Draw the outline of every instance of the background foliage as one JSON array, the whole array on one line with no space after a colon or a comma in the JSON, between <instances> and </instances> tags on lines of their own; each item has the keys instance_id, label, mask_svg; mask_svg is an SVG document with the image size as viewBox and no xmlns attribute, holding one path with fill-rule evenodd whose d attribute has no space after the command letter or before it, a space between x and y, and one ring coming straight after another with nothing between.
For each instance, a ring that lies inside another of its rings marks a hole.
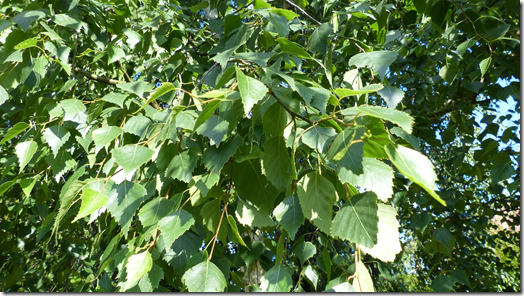
<instances>
[{"instance_id":1,"label":"background foliage","mask_svg":"<svg viewBox=\"0 0 524 296\"><path fill-rule=\"evenodd\" d=\"M54 0L40 1L4 0L0 7L0 165L0 286L2 291L485 291L520 291L520 3L514 0L490 1L352 1L336 0L256 1L96 0Z\"/></svg>"}]
</instances>

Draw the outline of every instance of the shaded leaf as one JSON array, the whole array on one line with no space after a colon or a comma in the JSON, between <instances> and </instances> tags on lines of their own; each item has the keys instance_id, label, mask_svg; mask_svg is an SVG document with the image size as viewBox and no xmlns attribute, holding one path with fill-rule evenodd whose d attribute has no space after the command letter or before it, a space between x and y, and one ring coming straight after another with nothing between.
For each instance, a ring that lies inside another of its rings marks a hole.
<instances>
[{"instance_id":1,"label":"shaded leaf","mask_svg":"<svg viewBox=\"0 0 524 296\"><path fill-rule=\"evenodd\" d=\"M207 260L200 263L187 270L183 276L182 279L188 288L189 292L219 292L223 291L227 284L223 274L220 270L215 264Z\"/></svg>"},{"instance_id":2,"label":"shaded leaf","mask_svg":"<svg viewBox=\"0 0 524 296\"><path fill-rule=\"evenodd\" d=\"M324 177L318 174L318 172L310 172L301 178L297 185L297 191L301 206L304 216L310 220L314 224L322 231L327 234L330 234L333 202L336 200L336 194L334 186Z\"/></svg>"},{"instance_id":3,"label":"shaded leaf","mask_svg":"<svg viewBox=\"0 0 524 296\"><path fill-rule=\"evenodd\" d=\"M293 281L290 275L286 269L282 264L277 264L274 266L263 275L260 281L260 287L263 292L289 292L293 286Z\"/></svg>"},{"instance_id":4,"label":"shaded leaf","mask_svg":"<svg viewBox=\"0 0 524 296\"><path fill-rule=\"evenodd\" d=\"M139 167L143 164L151 160L153 155L154 155L154 151L148 148L139 145L133 144L135 145L127 145L123 147L116 148L112 150L113 157L114 157L116 162L123 168L126 175Z\"/></svg>"},{"instance_id":5,"label":"shaded leaf","mask_svg":"<svg viewBox=\"0 0 524 296\"><path fill-rule=\"evenodd\" d=\"M182 209L180 209L167 216L163 218L158 222L160 230L166 246L170 246L173 242L185 232L193 225L195 221L192 215L186 211Z\"/></svg>"},{"instance_id":6,"label":"shaded leaf","mask_svg":"<svg viewBox=\"0 0 524 296\"><path fill-rule=\"evenodd\" d=\"M236 71L238 86L243 102L245 115L248 116L251 109L256 103L262 99L268 91L267 87L261 82L251 77L244 75L240 69L236 68Z\"/></svg>"},{"instance_id":7,"label":"shaded leaf","mask_svg":"<svg viewBox=\"0 0 524 296\"><path fill-rule=\"evenodd\" d=\"M397 59L398 53L391 51L375 51L371 52L359 53L352 57L349 61L349 66L353 65L359 67L371 66L381 77L383 79L385 78L385 74L390 65Z\"/></svg>"},{"instance_id":8,"label":"shaded leaf","mask_svg":"<svg viewBox=\"0 0 524 296\"><path fill-rule=\"evenodd\" d=\"M396 255L402 251L399 236L399 223L396 217L397 212L393 207L383 204L378 204L378 225L377 244L371 248L361 246L362 250L367 253L383 262L394 262Z\"/></svg>"},{"instance_id":9,"label":"shaded leaf","mask_svg":"<svg viewBox=\"0 0 524 296\"><path fill-rule=\"evenodd\" d=\"M124 288L124 291L130 288L136 284L142 277L150 271L153 265L153 261L150 253L146 250L144 252L130 256L127 261L126 268L127 277L126 278L126 284Z\"/></svg>"},{"instance_id":10,"label":"shaded leaf","mask_svg":"<svg viewBox=\"0 0 524 296\"><path fill-rule=\"evenodd\" d=\"M273 214L276 219L281 226L288 232L291 239L293 239L299 228L304 222L304 216L301 209L298 196L292 195L285 199L274 209Z\"/></svg>"}]
</instances>

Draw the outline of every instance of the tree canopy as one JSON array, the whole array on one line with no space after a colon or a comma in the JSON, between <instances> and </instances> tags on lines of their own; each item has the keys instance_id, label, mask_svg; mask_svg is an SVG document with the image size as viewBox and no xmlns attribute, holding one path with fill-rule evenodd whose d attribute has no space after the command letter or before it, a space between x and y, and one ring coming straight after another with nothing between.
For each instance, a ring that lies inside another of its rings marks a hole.
<instances>
[{"instance_id":1,"label":"tree canopy","mask_svg":"<svg viewBox=\"0 0 524 296\"><path fill-rule=\"evenodd\" d=\"M0 291L155 291L268 291L273 292L304 291L520 291L520 6L518 1L410 0L387 1L309 0L204 0L4 0L0 7Z\"/></svg>"}]
</instances>

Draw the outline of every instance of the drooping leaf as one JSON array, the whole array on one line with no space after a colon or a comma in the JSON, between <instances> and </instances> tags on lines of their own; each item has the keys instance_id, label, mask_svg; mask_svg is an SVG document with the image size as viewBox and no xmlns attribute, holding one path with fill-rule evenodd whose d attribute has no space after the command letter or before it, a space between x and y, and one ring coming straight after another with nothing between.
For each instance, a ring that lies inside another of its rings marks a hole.
<instances>
[{"instance_id":1,"label":"drooping leaf","mask_svg":"<svg viewBox=\"0 0 524 296\"><path fill-rule=\"evenodd\" d=\"M220 270L215 264L207 260L194 266L185 272L182 278L185 284L188 288L189 292L219 292L223 291L227 284L223 274Z\"/></svg>"},{"instance_id":2,"label":"drooping leaf","mask_svg":"<svg viewBox=\"0 0 524 296\"><path fill-rule=\"evenodd\" d=\"M396 217L396 210L391 206L383 204L378 204L378 225L377 244L371 248L361 246L362 250L367 253L383 262L393 262L397 254L401 252L402 249L400 244L399 231L399 223Z\"/></svg>"},{"instance_id":3,"label":"drooping leaf","mask_svg":"<svg viewBox=\"0 0 524 296\"><path fill-rule=\"evenodd\" d=\"M453 270L450 272L450 276L453 281L456 282L466 285L470 286L471 288L471 284L466 273L464 271L460 270Z\"/></svg>"},{"instance_id":4,"label":"drooping leaf","mask_svg":"<svg viewBox=\"0 0 524 296\"><path fill-rule=\"evenodd\" d=\"M143 198L147 193L145 188L141 184L124 181L114 187L114 190L109 197L109 200L106 205L107 209L115 219L121 227L123 232L126 237L133 217L143 200Z\"/></svg>"},{"instance_id":5,"label":"drooping leaf","mask_svg":"<svg viewBox=\"0 0 524 296\"><path fill-rule=\"evenodd\" d=\"M154 151L148 148L139 145L133 144L135 145L127 145L123 147L116 148L112 150L113 157L114 157L116 162L122 167L126 175L139 167L143 164L147 162L153 157Z\"/></svg>"},{"instance_id":6,"label":"drooping leaf","mask_svg":"<svg viewBox=\"0 0 524 296\"><path fill-rule=\"evenodd\" d=\"M447 228L442 227L435 230L432 235L435 240L436 241L442 243L446 248L451 249L450 242L451 244L452 236L450 232Z\"/></svg>"},{"instance_id":7,"label":"drooping leaf","mask_svg":"<svg viewBox=\"0 0 524 296\"><path fill-rule=\"evenodd\" d=\"M377 244L378 224L379 219L378 214L377 197L375 193L371 192L366 192L352 197L349 201L344 204L333 220L331 232L332 235L368 248L371 248Z\"/></svg>"},{"instance_id":8,"label":"drooping leaf","mask_svg":"<svg viewBox=\"0 0 524 296\"><path fill-rule=\"evenodd\" d=\"M375 292L375 290L371 276L367 268L364 263L361 262L363 261L359 261L356 265L357 275L354 279L352 285L353 286L355 291L360 292Z\"/></svg>"},{"instance_id":9,"label":"drooping leaf","mask_svg":"<svg viewBox=\"0 0 524 296\"><path fill-rule=\"evenodd\" d=\"M433 280L431 286L434 292L442 292L440 293L446 292L450 292L452 289L454 284L450 277L440 274L435 278Z\"/></svg>"},{"instance_id":10,"label":"drooping leaf","mask_svg":"<svg viewBox=\"0 0 524 296\"><path fill-rule=\"evenodd\" d=\"M238 136L235 136L227 142L223 144L218 148L214 147L209 147L204 151L202 159L203 163L210 172L214 174L219 175L222 168L225 164L235 152L242 143L242 139Z\"/></svg>"},{"instance_id":11,"label":"drooping leaf","mask_svg":"<svg viewBox=\"0 0 524 296\"><path fill-rule=\"evenodd\" d=\"M324 177L318 174L318 172L311 172L302 177L302 178L297 185L297 191L300 203L304 216L310 220L314 224L322 231L327 234L330 234L333 202L336 200L336 194L334 186Z\"/></svg>"},{"instance_id":12,"label":"drooping leaf","mask_svg":"<svg viewBox=\"0 0 524 296\"><path fill-rule=\"evenodd\" d=\"M23 142L17 144L15 150L16 148L16 154L18 158L19 162L20 170L20 173L30 161L36 152L38 148L38 146L36 142L32 140L27 141Z\"/></svg>"},{"instance_id":13,"label":"drooping leaf","mask_svg":"<svg viewBox=\"0 0 524 296\"><path fill-rule=\"evenodd\" d=\"M117 105L121 108L125 107L124 106L124 100L129 96L125 94L115 93L112 92L102 97L102 100L105 101L113 103Z\"/></svg>"},{"instance_id":14,"label":"drooping leaf","mask_svg":"<svg viewBox=\"0 0 524 296\"><path fill-rule=\"evenodd\" d=\"M283 52L292 54L297 56L298 57L307 59L311 59L311 56L307 53L305 49L293 42L288 40L288 39L281 37L276 40L279 44L282 51Z\"/></svg>"},{"instance_id":15,"label":"drooping leaf","mask_svg":"<svg viewBox=\"0 0 524 296\"><path fill-rule=\"evenodd\" d=\"M355 174L361 174L364 172L362 163L364 150L364 143L360 141L365 131L365 127L348 127L336 136L327 153L327 158L332 160L335 164L339 164L340 166L350 170Z\"/></svg>"},{"instance_id":16,"label":"drooping leaf","mask_svg":"<svg viewBox=\"0 0 524 296\"><path fill-rule=\"evenodd\" d=\"M160 282L164 277L164 273L161 267L153 263L151 270L141 278L138 285L139 285L141 293L142 292L152 292L158 287Z\"/></svg>"},{"instance_id":17,"label":"drooping leaf","mask_svg":"<svg viewBox=\"0 0 524 296\"><path fill-rule=\"evenodd\" d=\"M349 61L349 66L363 67L368 66L372 67L380 76L383 80L385 78L385 74L390 65L397 59L398 53L391 51L375 51L371 52L359 53L352 57Z\"/></svg>"},{"instance_id":18,"label":"drooping leaf","mask_svg":"<svg viewBox=\"0 0 524 296\"><path fill-rule=\"evenodd\" d=\"M261 281L260 287L263 292L289 292L293 286L293 282L290 274L282 264L276 264L262 276Z\"/></svg>"},{"instance_id":19,"label":"drooping leaf","mask_svg":"<svg viewBox=\"0 0 524 296\"><path fill-rule=\"evenodd\" d=\"M206 105L197 119L195 123L194 128L196 130L212 116L220 104L222 102L219 100L215 100L211 102L210 102Z\"/></svg>"},{"instance_id":20,"label":"drooping leaf","mask_svg":"<svg viewBox=\"0 0 524 296\"><path fill-rule=\"evenodd\" d=\"M165 172L165 176L180 180L189 183L192 177L192 173L197 165L199 149L195 147L192 147L174 156L167 168Z\"/></svg>"},{"instance_id":21,"label":"drooping leaf","mask_svg":"<svg viewBox=\"0 0 524 296\"><path fill-rule=\"evenodd\" d=\"M229 129L229 125L227 121L222 120L218 115L212 115L210 118L201 125L200 125L196 131L201 135L205 136L211 140L211 144L218 147L225 137Z\"/></svg>"},{"instance_id":22,"label":"drooping leaf","mask_svg":"<svg viewBox=\"0 0 524 296\"><path fill-rule=\"evenodd\" d=\"M116 126L106 126L95 130L94 129L91 135L95 144L97 148L97 150L102 148L103 147L107 147L111 142L112 141L120 135L123 133L122 129Z\"/></svg>"},{"instance_id":23,"label":"drooping leaf","mask_svg":"<svg viewBox=\"0 0 524 296\"><path fill-rule=\"evenodd\" d=\"M238 243L239 243L245 247L248 248L244 241L240 235L239 231L234 218L232 215L228 215L227 219L232 231L234 238L229 238L237 241L234 241Z\"/></svg>"},{"instance_id":24,"label":"drooping leaf","mask_svg":"<svg viewBox=\"0 0 524 296\"><path fill-rule=\"evenodd\" d=\"M429 224L431 220L431 218L430 214L426 212L416 214L411 218L410 222L413 228L420 231L422 234Z\"/></svg>"},{"instance_id":25,"label":"drooping leaf","mask_svg":"<svg viewBox=\"0 0 524 296\"><path fill-rule=\"evenodd\" d=\"M134 116L128 119L125 124L124 127L124 131L127 133L131 133L141 137L146 133L150 124L152 123L150 119L144 116L138 115L139 116Z\"/></svg>"},{"instance_id":26,"label":"drooping leaf","mask_svg":"<svg viewBox=\"0 0 524 296\"><path fill-rule=\"evenodd\" d=\"M237 208L235 213L238 220L241 224L246 225L253 227L265 227L274 226L274 223L270 216L267 208L263 204L260 208L250 203L239 200L237 204Z\"/></svg>"},{"instance_id":27,"label":"drooping leaf","mask_svg":"<svg viewBox=\"0 0 524 296\"><path fill-rule=\"evenodd\" d=\"M315 246L310 242L304 242L294 247L293 251L298 257L302 266L303 266L306 261L312 257L317 253L317 250Z\"/></svg>"},{"instance_id":28,"label":"drooping leaf","mask_svg":"<svg viewBox=\"0 0 524 296\"><path fill-rule=\"evenodd\" d=\"M251 77L244 75L240 69L236 68L236 72L238 85L244 107L244 112L246 116L247 116L254 105L263 98L268 91L267 87L261 82Z\"/></svg>"},{"instance_id":29,"label":"drooping leaf","mask_svg":"<svg viewBox=\"0 0 524 296\"><path fill-rule=\"evenodd\" d=\"M163 218L168 215L172 211L175 206L175 201L159 197L152 200L145 204L140 210L138 215L141 222L144 227L148 227L156 224Z\"/></svg>"},{"instance_id":30,"label":"drooping leaf","mask_svg":"<svg viewBox=\"0 0 524 296\"><path fill-rule=\"evenodd\" d=\"M134 81L136 82L126 83L120 83L116 85L119 88L125 91L135 94L140 97L142 98L143 96L144 91L152 89L154 86L151 84L144 81Z\"/></svg>"},{"instance_id":31,"label":"drooping leaf","mask_svg":"<svg viewBox=\"0 0 524 296\"><path fill-rule=\"evenodd\" d=\"M317 27L314 31L309 38L308 43L308 49L318 52L324 55L326 54L329 34L331 33L333 29L333 25L330 23L325 23Z\"/></svg>"},{"instance_id":32,"label":"drooping leaf","mask_svg":"<svg viewBox=\"0 0 524 296\"><path fill-rule=\"evenodd\" d=\"M267 179L262 173L260 163L258 160L247 160L240 163L233 163L233 180L237 192L247 200L248 200L258 207L265 205L266 209L272 209L274 206L274 202L278 194L277 190Z\"/></svg>"},{"instance_id":33,"label":"drooping leaf","mask_svg":"<svg viewBox=\"0 0 524 296\"><path fill-rule=\"evenodd\" d=\"M289 181L290 177L288 170L291 161L284 141L283 137L274 137L270 139L263 145L264 149L264 153L262 159L262 164L267 178L277 189L281 191L285 191Z\"/></svg>"},{"instance_id":34,"label":"drooping leaf","mask_svg":"<svg viewBox=\"0 0 524 296\"><path fill-rule=\"evenodd\" d=\"M300 205L298 196L292 195L285 199L274 209L273 214L276 219L289 234L290 238L293 239L299 228L304 222L304 217Z\"/></svg>"},{"instance_id":35,"label":"drooping leaf","mask_svg":"<svg viewBox=\"0 0 524 296\"><path fill-rule=\"evenodd\" d=\"M337 135L334 129L326 127L320 127L316 126L303 133L302 140L305 144L313 149L316 149L322 153L327 152L328 148L331 143L332 139Z\"/></svg>"},{"instance_id":36,"label":"drooping leaf","mask_svg":"<svg viewBox=\"0 0 524 296\"><path fill-rule=\"evenodd\" d=\"M195 221L192 215L186 211L182 209L180 209L167 216L163 218L158 222L160 230L166 246L170 246L173 242L185 232L193 225Z\"/></svg>"},{"instance_id":37,"label":"drooping leaf","mask_svg":"<svg viewBox=\"0 0 524 296\"><path fill-rule=\"evenodd\" d=\"M150 271L153 265L153 260L150 253L146 250L144 252L130 256L127 261L126 268L127 277L126 278L126 284L124 288L124 291L130 288L136 284L140 279Z\"/></svg>"},{"instance_id":38,"label":"drooping leaf","mask_svg":"<svg viewBox=\"0 0 524 296\"><path fill-rule=\"evenodd\" d=\"M437 179L433 165L427 157L417 151L398 145L389 144L384 148L390 159L397 169L411 180L423 188L435 199L445 206L446 202L440 198L438 194L435 191L437 188L435 183Z\"/></svg>"},{"instance_id":39,"label":"drooping leaf","mask_svg":"<svg viewBox=\"0 0 524 296\"><path fill-rule=\"evenodd\" d=\"M291 120L291 115L277 102L272 105L268 108L264 114L263 119L263 129L266 136L271 137L276 137L281 135L288 124Z\"/></svg>"},{"instance_id":40,"label":"drooping leaf","mask_svg":"<svg viewBox=\"0 0 524 296\"><path fill-rule=\"evenodd\" d=\"M78 220L91 214L103 206L109 201L108 197L103 194L92 189L87 189L83 191L82 199L82 203L79 211L77 215L73 221L74 222Z\"/></svg>"},{"instance_id":41,"label":"drooping leaf","mask_svg":"<svg viewBox=\"0 0 524 296\"><path fill-rule=\"evenodd\" d=\"M378 94L385 100L388 107L391 108L395 108L398 104L403 98L405 93L400 89L395 87L389 86L384 86L384 88L383 89L378 91Z\"/></svg>"},{"instance_id":42,"label":"drooping leaf","mask_svg":"<svg viewBox=\"0 0 524 296\"><path fill-rule=\"evenodd\" d=\"M411 134L412 131L413 119L411 116L404 112L393 109L374 106L359 106L357 107L347 108L342 111L342 114L347 115L357 114L359 112L375 117L387 120L398 125L402 128L408 133Z\"/></svg>"},{"instance_id":43,"label":"drooping leaf","mask_svg":"<svg viewBox=\"0 0 524 296\"><path fill-rule=\"evenodd\" d=\"M18 122L11 128L9 130L4 136L0 142L0 145L4 144L6 142L12 139L28 128L30 127L30 125L24 122Z\"/></svg>"},{"instance_id":44,"label":"drooping leaf","mask_svg":"<svg viewBox=\"0 0 524 296\"><path fill-rule=\"evenodd\" d=\"M381 161L373 158L363 157L362 164L364 173L360 175L356 175L351 171L342 166L340 167L339 178L342 183L348 183L355 186L359 186L375 192L377 194L378 198L385 202L393 196L393 169L389 166Z\"/></svg>"},{"instance_id":45,"label":"drooping leaf","mask_svg":"<svg viewBox=\"0 0 524 296\"><path fill-rule=\"evenodd\" d=\"M58 154L54 158L53 155L49 155L45 158L47 162L51 167L56 181L58 182L63 175L70 170L74 169L76 167L77 163L72 157L69 153L64 150L59 150Z\"/></svg>"}]
</instances>

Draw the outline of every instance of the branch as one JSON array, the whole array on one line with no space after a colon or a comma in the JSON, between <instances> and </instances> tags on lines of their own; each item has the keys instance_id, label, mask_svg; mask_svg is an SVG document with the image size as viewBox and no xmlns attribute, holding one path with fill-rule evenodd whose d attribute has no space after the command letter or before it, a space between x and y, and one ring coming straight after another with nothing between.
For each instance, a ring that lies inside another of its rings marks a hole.
<instances>
[{"instance_id":1,"label":"branch","mask_svg":"<svg viewBox=\"0 0 524 296\"><path fill-rule=\"evenodd\" d=\"M309 124L313 124L313 121L310 120L290 110L276 95L272 90L269 91L271 94L277 101L288 113L294 117L297 117L309 123Z\"/></svg>"},{"instance_id":2,"label":"branch","mask_svg":"<svg viewBox=\"0 0 524 296\"><path fill-rule=\"evenodd\" d=\"M300 7L291 1L289 0L285 0L286 2L290 4L296 8L302 13L307 16L312 20L318 24L318 25L322 25L322 23L318 21L311 16Z\"/></svg>"}]
</instances>

